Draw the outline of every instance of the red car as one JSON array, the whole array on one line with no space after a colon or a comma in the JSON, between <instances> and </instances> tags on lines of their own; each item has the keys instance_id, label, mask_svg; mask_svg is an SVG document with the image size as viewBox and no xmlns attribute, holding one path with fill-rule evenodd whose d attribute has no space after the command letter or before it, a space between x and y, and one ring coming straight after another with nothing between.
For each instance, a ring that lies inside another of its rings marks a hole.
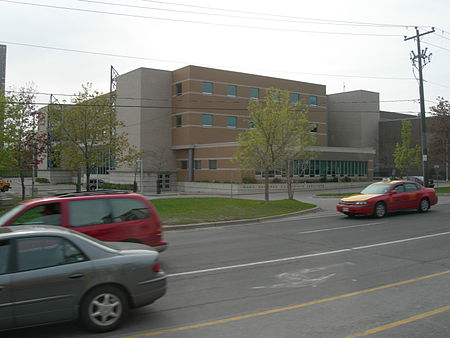
<instances>
[{"instance_id":1,"label":"red car","mask_svg":"<svg viewBox=\"0 0 450 338\"><path fill-rule=\"evenodd\" d=\"M17 206L0 217L0 225L4 226L25 225L53 225L60 226L81 232L85 234L103 241L117 241L142 243L152 247L159 251L165 250L168 243L162 240L163 227L157 212L152 205L142 195L123 191L96 191L93 192L67 193L46 198L42 198L23 201Z\"/></svg>"},{"instance_id":2,"label":"red car","mask_svg":"<svg viewBox=\"0 0 450 338\"><path fill-rule=\"evenodd\" d=\"M418 183L410 181L391 181L389 182L380 182L374 183L368 186L358 194L352 195L348 197L342 198L336 207L338 211L350 217L357 215L373 215L377 217L384 217L388 212L409 209L416 209L420 212L427 212L431 206L436 204L438 200L437 196L433 188L427 188Z\"/></svg>"}]
</instances>

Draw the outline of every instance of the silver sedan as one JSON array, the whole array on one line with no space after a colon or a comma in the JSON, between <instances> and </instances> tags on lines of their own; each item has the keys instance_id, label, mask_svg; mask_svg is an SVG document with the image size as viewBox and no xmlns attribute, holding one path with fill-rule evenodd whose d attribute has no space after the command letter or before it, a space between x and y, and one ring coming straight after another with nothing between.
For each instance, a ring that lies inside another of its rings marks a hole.
<instances>
[{"instance_id":1,"label":"silver sedan","mask_svg":"<svg viewBox=\"0 0 450 338\"><path fill-rule=\"evenodd\" d=\"M102 332L113 330L122 322L129 309L148 305L166 293L166 274L162 271L158 260L159 254L147 246L134 243L119 243L102 242L77 232L55 227L14 226L16 227L0 227L0 331L78 319L83 326L91 331Z\"/></svg>"}]
</instances>

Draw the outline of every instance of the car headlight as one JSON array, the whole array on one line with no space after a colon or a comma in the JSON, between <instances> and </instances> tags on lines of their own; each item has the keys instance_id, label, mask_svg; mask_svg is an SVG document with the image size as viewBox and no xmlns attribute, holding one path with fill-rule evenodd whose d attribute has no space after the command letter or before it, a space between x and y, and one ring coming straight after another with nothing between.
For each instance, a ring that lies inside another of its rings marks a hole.
<instances>
[{"instance_id":1,"label":"car headlight","mask_svg":"<svg viewBox=\"0 0 450 338\"><path fill-rule=\"evenodd\" d=\"M358 205L366 205L369 203L366 201L356 201L355 204Z\"/></svg>"}]
</instances>

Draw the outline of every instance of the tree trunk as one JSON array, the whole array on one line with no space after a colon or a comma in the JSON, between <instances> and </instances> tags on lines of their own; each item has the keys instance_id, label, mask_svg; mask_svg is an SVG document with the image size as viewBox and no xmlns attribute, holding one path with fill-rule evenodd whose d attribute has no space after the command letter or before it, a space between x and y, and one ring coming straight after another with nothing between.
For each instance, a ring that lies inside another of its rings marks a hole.
<instances>
[{"instance_id":1,"label":"tree trunk","mask_svg":"<svg viewBox=\"0 0 450 338\"><path fill-rule=\"evenodd\" d=\"M25 191L24 174L22 168L20 171L20 177L22 192L22 200L26 199L25 198Z\"/></svg>"},{"instance_id":2,"label":"tree trunk","mask_svg":"<svg viewBox=\"0 0 450 338\"><path fill-rule=\"evenodd\" d=\"M289 200L293 200L294 192L292 186L292 168L293 164L291 160L288 160L287 169L287 176L286 174L287 180L287 184L288 198Z\"/></svg>"},{"instance_id":3,"label":"tree trunk","mask_svg":"<svg viewBox=\"0 0 450 338\"><path fill-rule=\"evenodd\" d=\"M86 166L86 190L89 191L90 191L90 168L87 164Z\"/></svg>"},{"instance_id":4,"label":"tree trunk","mask_svg":"<svg viewBox=\"0 0 450 338\"><path fill-rule=\"evenodd\" d=\"M265 204L269 204L269 174L268 170L265 170L265 178L264 182L265 188Z\"/></svg>"}]
</instances>

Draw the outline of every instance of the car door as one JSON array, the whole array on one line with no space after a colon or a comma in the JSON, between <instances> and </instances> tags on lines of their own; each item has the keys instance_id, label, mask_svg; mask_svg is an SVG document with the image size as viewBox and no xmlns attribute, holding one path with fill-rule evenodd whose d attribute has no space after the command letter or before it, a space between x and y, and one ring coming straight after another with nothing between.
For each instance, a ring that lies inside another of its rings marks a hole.
<instances>
[{"instance_id":1,"label":"car door","mask_svg":"<svg viewBox=\"0 0 450 338\"><path fill-rule=\"evenodd\" d=\"M418 206L419 201L420 197L419 194L420 186L416 183L405 183L405 190L408 196L408 200L407 205L408 208L417 208Z\"/></svg>"},{"instance_id":2,"label":"car door","mask_svg":"<svg viewBox=\"0 0 450 338\"><path fill-rule=\"evenodd\" d=\"M59 321L71 320L75 318L80 297L87 288L87 284L93 273L92 264L84 254L72 243L65 238L54 236L31 236L16 239L14 244L15 250L16 273L14 273L12 281L13 285L12 295L14 304L14 315L17 326L25 326L48 323Z\"/></svg>"},{"instance_id":3,"label":"car door","mask_svg":"<svg viewBox=\"0 0 450 338\"><path fill-rule=\"evenodd\" d=\"M408 195L405 191L405 187L403 183L402 183L395 185L392 190L393 191L392 198L391 210L399 210L407 208L408 199Z\"/></svg>"},{"instance_id":4,"label":"car door","mask_svg":"<svg viewBox=\"0 0 450 338\"><path fill-rule=\"evenodd\" d=\"M81 232L92 237L105 241L116 241L119 240L113 237L116 235L115 227L116 229L117 224L113 222L111 209L109 204L106 199L98 199L92 199L74 200L68 202L68 224L70 228Z\"/></svg>"},{"instance_id":5,"label":"car door","mask_svg":"<svg viewBox=\"0 0 450 338\"><path fill-rule=\"evenodd\" d=\"M13 321L12 298L12 294L11 290L12 286L11 280L10 265L10 256L11 246L9 240L0 241L0 330L9 328L13 327L14 321Z\"/></svg>"}]
</instances>

